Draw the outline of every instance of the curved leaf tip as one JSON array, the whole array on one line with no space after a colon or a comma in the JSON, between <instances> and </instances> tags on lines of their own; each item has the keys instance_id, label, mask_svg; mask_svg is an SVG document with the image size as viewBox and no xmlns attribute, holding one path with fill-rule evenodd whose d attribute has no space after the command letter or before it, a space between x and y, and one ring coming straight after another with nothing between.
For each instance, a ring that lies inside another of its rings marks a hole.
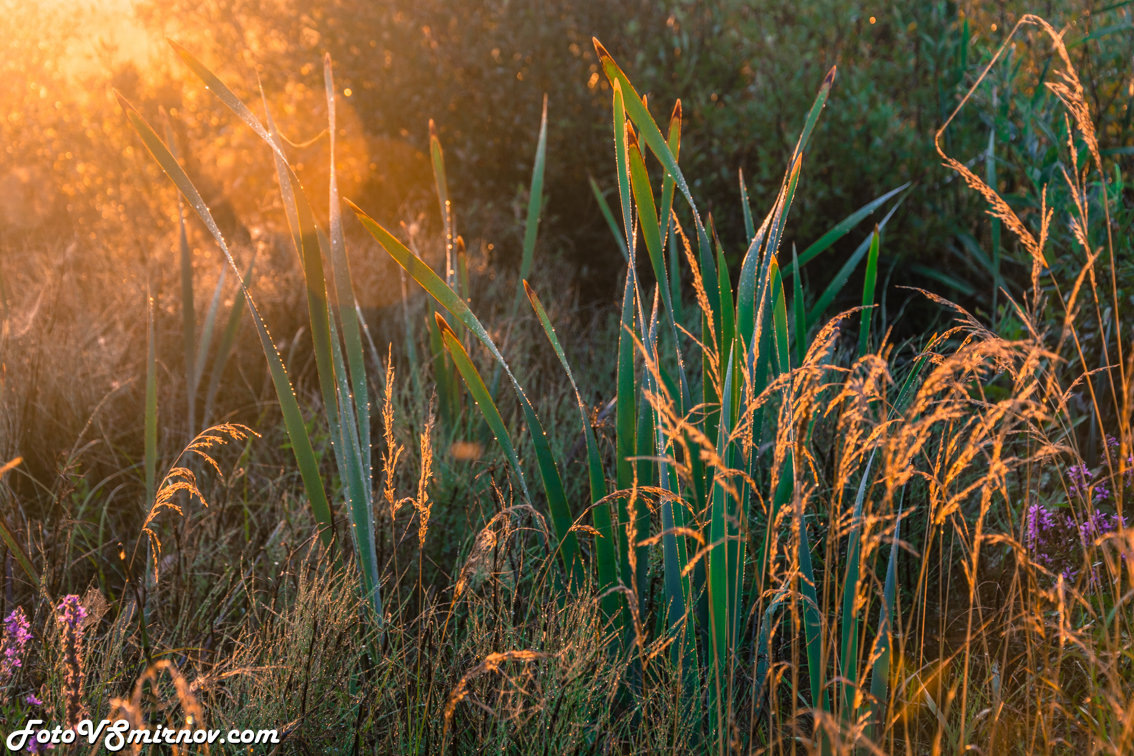
<instances>
[{"instance_id":1,"label":"curved leaf tip","mask_svg":"<svg viewBox=\"0 0 1134 756\"><path fill-rule=\"evenodd\" d=\"M436 323L442 333L456 339L456 335L455 332L440 312L435 312L434 315Z\"/></svg>"},{"instance_id":2,"label":"curved leaf tip","mask_svg":"<svg viewBox=\"0 0 1134 756\"><path fill-rule=\"evenodd\" d=\"M640 153L641 152L639 142L631 121L627 118L626 127L626 131L628 144L628 148L632 150L636 150Z\"/></svg>"},{"instance_id":3,"label":"curved leaf tip","mask_svg":"<svg viewBox=\"0 0 1134 756\"><path fill-rule=\"evenodd\" d=\"M596 53L601 60L608 59L613 60L609 53L599 40L596 37L592 36L592 40Z\"/></svg>"}]
</instances>

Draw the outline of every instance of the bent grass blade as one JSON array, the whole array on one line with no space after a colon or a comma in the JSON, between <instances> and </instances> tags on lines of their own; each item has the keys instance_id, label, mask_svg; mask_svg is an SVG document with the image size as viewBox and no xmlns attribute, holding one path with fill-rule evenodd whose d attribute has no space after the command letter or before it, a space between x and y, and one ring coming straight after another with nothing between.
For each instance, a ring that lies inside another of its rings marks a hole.
<instances>
[{"instance_id":1,"label":"bent grass blade","mask_svg":"<svg viewBox=\"0 0 1134 756\"><path fill-rule=\"evenodd\" d=\"M318 469L318 463L294 392L281 357L259 312L243 277L209 209L195 186L150 125L132 105L119 95L119 99L134 129L138 133L147 149L202 220L216 241L231 269L235 274L243 297L256 328L269 368L288 434L306 492L320 530L320 537L326 547L332 548L334 543L333 523L329 504Z\"/></svg>"}]
</instances>

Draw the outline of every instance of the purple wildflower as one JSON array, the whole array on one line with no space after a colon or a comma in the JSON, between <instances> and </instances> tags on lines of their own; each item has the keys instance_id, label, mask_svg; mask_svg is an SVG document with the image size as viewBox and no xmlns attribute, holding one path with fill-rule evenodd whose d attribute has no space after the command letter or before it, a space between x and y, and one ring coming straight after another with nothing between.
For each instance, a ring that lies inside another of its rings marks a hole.
<instances>
[{"instance_id":1,"label":"purple wildflower","mask_svg":"<svg viewBox=\"0 0 1134 756\"><path fill-rule=\"evenodd\" d=\"M28 753L41 753L45 751L54 749L54 745L49 742L45 743L41 743L34 735L29 741L25 751Z\"/></svg>"},{"instance_id":2,"label":"purple wildflower","mask_svg":"<svg viewBox=\"0 0 1134 756\"><path fill-rule=\"evenodd\" d=\"M1055 527L1055 519L1052 512L1042 504L1034 503L1028 509L1026 520L1025 545L1029 551L1033 553L1039 561L1046 564L1050 562L1051 557L1047 549L1050 535Z\"/></svg>"},{"instance_id":3,"label":"purple wildflower","mask_svg":"<svg viewBox=\"0 0 1134 756\"><path fill-rule=\"evenodd\" d=\"M1070 482L1070 489L1072 493L1086 493L1094 474L1084 465L1081 464L1070 467L1067 472L1067 476Z\"/></svg>"},{"instance_id":4,"label":"purple wildflower","mask_svg":"<svg viewBox=\"0 0 1134 756\"><path fill-rule=\"evenodd\" d=\"M82 641L83 621L87 615L86 609L81 605L79 597L75 595L67 595L57 607L57 618L62 628L62 639L64 674L64 690L66 726L73 727L81 720L84 710L82 703L82 689L84 677L82 651Z\"/></svg>"},{"instance_id":5,"label":"purple wildflower","mask_svg":"<svg viewBox=\"0 0 1134 756\"><path fill-rule=\"evenodd\" d=\"M28 705L37 706L43 706L43 701L38 698L34 693L30 693L25 697L25 701Z\"/></svg>"},{"instance_id":6,"label":"purple wildflower","mask_svg":"<svg viewBox=\"0 0 1134 756\"><path fill-rule=\"evenodd\" d=\"M1117 516L1111 517L1103 512L1096 511L1089 514L1086 519L1078 528L1081 543L1086 548L1102 535L1113 530L1118 521Z\"/></svg>"},{"instance_id":7,"label":"purple wildflower","mask_svg":"<svg viewBox=\"0 0 1134 756\"><path fill-rule=\"evenodd\" d=\"M30 625L22 608L17 606L4 621L4 635L0 642L0 687L7 685L16 672L23 664L22 657L27 643L31 640Z\"/></svg>"},{"instance_id":8,"label":"purple wildflower","mask_svg":"<svg viewBox=\"0 0 1134 756\"><path fill-rule=\"evenodd\" d=\"M82 605L78 596L73 594L64 597L57 609L60 615L59 619L67 627L81 631L80 625L87 615L87 611Z\"/></svg>"},{"instance_id":9,"label":"purple wildflower","mask_svg":"<svg viewBox=\"0 0 1134 756\"><path fill-rule=\"evenodd\" d=\"M1100 510L1091 510L1081 522L1072 513L1049 508L1038 502L1027 507L1024 518L1023 544L1034 563L1047 573L1060 576L1068 583L1083 577L1088 578L1091 587L1100 587L1099 563L1092 555L1095 547L1103 537L1127 526L1125 518ZM1094 498L1100 502L1110 496L1109 490L1099 482L1093 486ZM1076 480L1085 479L1082 466L1069 476Z\"/></svg>"}]
</instances>

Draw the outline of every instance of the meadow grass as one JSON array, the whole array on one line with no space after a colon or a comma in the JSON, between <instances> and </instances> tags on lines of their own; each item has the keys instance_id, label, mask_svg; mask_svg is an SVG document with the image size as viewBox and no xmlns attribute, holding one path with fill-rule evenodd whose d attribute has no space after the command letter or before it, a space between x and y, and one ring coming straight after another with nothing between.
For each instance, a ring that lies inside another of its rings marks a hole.
<instances>
[{"instance_id":1,"label":"meadow grass","mask_svg":"<svg viewBox=\"0 0 1134 756\"><path fill-rule=\"evenodd\" d=\"M105 493L127 484L114 475L89 481L80 466L87 421L46 498L62 511L26 512L6 484L23 471L16 460L0 468L9 501L0 532L18 570L38 650L17 673L0 675L0 709L14 722L40 707L61 723L82 710L145 722L280 730L288 752L451 752L980 753L1128 753L1134 746L1134 659L1131 655L1134 535L1123 507L1131 487L1130 385L1111 215L1118 206L1089 105L1060 35L1039 17L1025 16L974 82L960 112L1022 28L1038 29L1057 57L1048 87L1066 110L1059 134L1063 205L1023 214L996 191L997 171L974 172L972 157L947 153L951 115L937 134L940 159L983 199L1030 264L1026 287L999 291L1009 314L992 323L929 291L918 292L950 322L918 343L893 343L878 307L885 230L904 186L874 198L789 259L784 243L790 206L805 200L807 144L838 81L834 68L821 83L776 196L758 225L741 179L745 245L731 257L681 172L681 105L663 125L611 54L594 42L611 94L616 199L606 216L627 262L618 303L589 322L559 294L563 263L536 258L548 122L545 102L524 220L520 276L493 276L457 234L440 139L430 138L443 232L429 258L409 230L391 231L351 203L363 229L429 298L406 298L397 353L366 330L345 225L340 217L330 138L329 231L320 228L268 113L261 119L186 49L177 54L219 100L262 138L275 167L299 269L293 300L307 307L302 336L275 341L239 248L231 248L169 142L124 100L130 124L216 240L223 256L203 325L195 324L198 289L180 219L180 335L185 371L176 378L159 363L153 299L143 350L104 367L142 374L141 457L129 469L146 504L136 521L107 509ZM244 349L263 351L269 369L259 394L260 440L241 423L213 424L225 371ZM66 623L50 617L74 564L90 566L78 685ZM177 380L191 441L160 481L162 385ZM804 288L801 271L850 233L861 241L817 297ZM34 403L38 358L30 358L5 394L5 424L25 422ZM22 350L39 305L5 314L4 342ZM330 132L336 134L330 58L324 64ZM256 335L241 341L234 314L245 307ZM1072 256L1081 263L1069 281L1049 261ZM220 304L230 275L239 289L230 306ZM836 301L861 305L832 314Z\"/></svg>"}]
</instances>

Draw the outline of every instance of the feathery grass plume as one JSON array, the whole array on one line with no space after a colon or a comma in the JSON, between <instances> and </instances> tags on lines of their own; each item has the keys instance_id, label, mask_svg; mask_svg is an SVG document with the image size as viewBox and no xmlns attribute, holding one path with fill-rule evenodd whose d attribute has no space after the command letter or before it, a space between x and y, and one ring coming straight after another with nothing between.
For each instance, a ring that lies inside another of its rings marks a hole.
<instances>
[{"instance_id":1,"label":"feathery grass plume","mask_svg":"<svg viewBox=\"0 0 1134 756\"><path fill-rule=\"evenodd\" d=\"M178 515L183 515L183 509L177 501L178 495L183 493L207 507L208 503L199 488L195 473L181 462L191 454L213 469L218 476L223 478L220 468L214 457L215 450L231 441L243 441L250 437L259 437L258 433L243 425L226 423L210 427L198 434L181 452L159 486L142 526L142 531L151 546L152 576L155 583L158 578L158 566L162 545L153 525L159 515L165 511L171 511ZM137 544L130 561L131 569L137 556Z\"/></svg>"},{"instance_id":2,"label":"feathery grass plume","mask_svg":"<svg viewBox=\"0 0 1134 756\"><path fill-rule=\"evenodd\" d=\"M77 595L69 595L64 597L58 606L56 618L61 630L61 641L63 672L63 695L65 707L65 727L74 728L85 714L85 705L83 700L84 672L83 641L84 620L88 614Z\"/></svg>"},{"instance_id":3,"label":"feathery grass plume","mask_svg":"<svg viewBox=\"0 0 1134 756\"><path fill-rule=\"evenodd\" d=\"M1003 222L1026 249L1033 261L1031 278L1033 298L1032 307L1038 309L1039 281L1041 272L1047 268L1044 249L1052 216L1055 210L1046 207L1046 186L1041 200L1039 238L1037 239L994 188L990 186L960 161L946 153L942 145L942 138L947 128L961 111L1004 53L1012 48L1012 41L1020 29L1028 25L1037 26L1049 36L1065 67L1056 74L1060 77L1060 82L1047 82L1047 86L1065 105L1072 113L1100 169L1102 165L1093 126L1080 82L1068 56L1061 34L1057 33L1046 20L1034 15L1028 14L1019 19L1011 31L949 116L935 133L935 147L944 164L959 174L968 186L982 195L990 207L988 213Z\"/></svg>"},{"instance_id":4,"label":"feathery grass plume","mask_svg":"<svg viewBox=\"0 0 1134 756\"><path fill-rule=\"evenodd\" d=\"M433 503L428 490L432 477L433 450L431 440L432 429L434 421L431 413L420 436L420 462L421 468L419 477L416 497L413 501L413 505L419 516L418 533L419 548L423 548L428 530L431 510Z\"/></svg>"},{"instance_id":5,"label":"feathery grass plume","mask_svg":"<svg viewBox=\"0 0 1134 756\"><path fill-rule=\"evenodd\" d=\"M473 581L481 576L490 565L499 544L508 540L513 532L513 509L519 509L515 507L503 511L493 516L480 531L454 585L453 602L457 601ZM524 504L520 508L527 508Z\"/></svg>"},{"instance_id":6,"label":"feathery grass plume","mask_svg":"<svg viewBox=\"0 0 1134 756\"><path fill-rule=\"evenodd\" d=\"M110 702L112 719L125 719L133 730L148 729L142 698L146 683L148 683L155 694L160 698L163 692L158 684L160 674L164 672L172 681L176 698L181 710L182 717L180 722L167 725L171 729L184 729L191 730L202 729L205 723L203 710L194 692L193 688L170 660L164 658L151 665L136 679L130 696L126 698L112 698ZM171 752L176 755L190 753L189 750L176 744L170 744ZM163 702L159 707L164 711L171 710L173 705ZM135 744L133 753L139 753L142 746Z\"/></svg>"},{"instance_id":7,"label":"feathery grass plume","mask_svg":"<svg viewBox=\"0 0 1134 756\"><path fill-rule=\"evenodd\" d=\"M478 665L464 675L451 693L444 710L445 728L444 735L446 742L448 738L448 730L457 706L460 702L470 698L470 683L480 676L501 671L505 663L514 661L528 664L548 657L547 653L540 653L529 650L513 650L509 651L489 653ZM481 706L485 705L476 703Z\"/></svg>"},{"instance_id":8,"label":"feathery grass plume","mask_svg":"<svg viewBox=\"0 0 1134 756\"><path fill-rule=\"evenodd\" d=\"M392 351L392 343L388 348L387 366L385 377L385 394L382 412L382 422L385 451L383 458L384 497L389 510L391 521L395 519L402 502L396 495L395 478L399 458L404 450L403 446L397 443L394 434L394 420L393 397L395 381L395 372Z\"/></svg>"}]
</instances>

